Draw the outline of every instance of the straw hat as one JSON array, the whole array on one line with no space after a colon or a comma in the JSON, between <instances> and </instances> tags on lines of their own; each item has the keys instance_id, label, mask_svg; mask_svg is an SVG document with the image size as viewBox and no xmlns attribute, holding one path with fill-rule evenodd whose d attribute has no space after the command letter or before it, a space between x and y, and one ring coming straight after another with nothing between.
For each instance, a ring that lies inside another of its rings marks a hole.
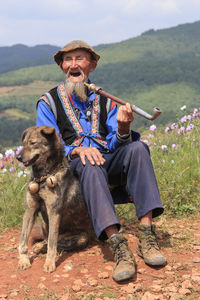
<instances>
[{"instance_id":1,"label":"straw hat","mask_svg":"<svg viewBox=\"0 0 200 300\"><path fill-rule=\"evenodd\" d=\"M89 44L83 41L79 40L76 40L72 41L67 44L60 50L54 55L54 59L59 66L62 61L62 57L63 53L64 53L78 49L84 49L88 51L92 56L93 59L97 61L101 58L100 57Z\"/></svg>"}]
</instances>

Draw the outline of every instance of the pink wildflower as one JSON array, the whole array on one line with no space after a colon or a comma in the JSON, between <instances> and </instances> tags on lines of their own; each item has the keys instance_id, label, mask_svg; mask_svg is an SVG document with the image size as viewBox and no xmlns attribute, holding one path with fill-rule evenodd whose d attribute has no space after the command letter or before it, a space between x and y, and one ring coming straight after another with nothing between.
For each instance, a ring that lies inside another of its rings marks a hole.
<instances>
[{"instance_id":1,"label":"pink wildflower","mask_svg":"<svg viewBox=\"0 0 200 300\"><path fill-rule=\"evenodd\" d=\"M23 146L19 146L16 151L16 155L18 155L23 148Z\"/></svg>"},{"instance_id":2,"label":"pink wildflower","mask_svg":"<svg viewBox=\"0 0 200 300\"><path fill-rule=\"evenodd\" d=\"M165 152L169 149L168 148L167 145L162 145L161 148L162 151Z\"/></svg>"},{"instance_id":3,"label":"pink wildflower","mask_svg":"<svg viewBox=\"0 0 200 300\"><path fill-rule=\"evenodd\" d=\"M170 129L171 128L167 127L165 129L165 133L167 133Z\"/></svg>"},{"instance_id":4,"label":"pink wildflower","mask_svg":"<svg viewBox=\"0 0 200 300\"><path fill-rule=\"evenodd\" d=\"M171 150L175 150L176 148L176 144L172 144L171 148L173 149Z\"/></svg>"},{"instance_id":5,"label":"pink wildflower","mask_svg":"<svg viewBox=\"0 0 200 300\"><path fill-rule=\"evenodd\" d=\"M155 131L157 127L156 128L156 124L155 126L154 124L150 126L149 130L151 131Z\"/></svg>"},{"instance_id":6,"label":"pink wildflower","mask_svg":"<svg viewBox=\"0 0 200 300\"><path fill-rule=\"evenodd\" d=\"M185 127L183 126L179 128L178 133L179 134L181 134L184 130L185 132Z\"/></svg>"}]
</instances>

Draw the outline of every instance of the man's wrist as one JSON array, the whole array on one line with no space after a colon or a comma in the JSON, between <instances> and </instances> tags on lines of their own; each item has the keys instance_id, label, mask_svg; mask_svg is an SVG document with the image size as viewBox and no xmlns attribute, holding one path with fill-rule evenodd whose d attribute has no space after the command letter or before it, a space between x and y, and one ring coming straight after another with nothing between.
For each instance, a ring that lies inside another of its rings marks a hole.
<instances>
[{"instance_id":1,"label":"man's wrist","mask_svg":"<svg viewBox=\"0 0 200 300\"><path fill-rule=\"evenodd\" d=\"M126 142L124 141L129 141L131 137L131 131L129 130L128 134L127 132L122 134L121 131L120 133L118 129L116 134L118 139L121 141Z\"/></svg>"}]
</instances>

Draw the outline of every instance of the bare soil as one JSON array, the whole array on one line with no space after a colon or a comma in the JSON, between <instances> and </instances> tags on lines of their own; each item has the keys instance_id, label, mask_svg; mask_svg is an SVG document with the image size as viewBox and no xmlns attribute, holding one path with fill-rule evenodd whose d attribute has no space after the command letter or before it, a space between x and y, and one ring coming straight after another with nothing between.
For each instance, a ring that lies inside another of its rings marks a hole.
<instances>
[{"instance_id":1,"label":"bare soil","mask_svg":"<svg viewBox=\"0 0 200 300\"><path fill-rule=\"evenodd\" d=\"M54 273L48 274L43 272L43 266L46 254L36 256L32 251L31 245L29 252L32 263L32 267L24 271L19 271L17 267L18 263L18 246L20 234L20 230L13 230L0 234L0 299L60 299L64 300L79 299L102 299L106 300L111 299L119 299L123 300L130 299L152 300L173 299L200 299L200 218L175 220L164 217L157 221L156 225L159 244L164 254L168 259L168 263L165 267L156 269L148 266L135 254L137 265L137 274L134 279L120 284L113 281L112 276L112 268L114 264L112 255L107 245L102 243L94 243L84 250L77 252L65 252L57 256L57 268ZM130 248L135 252L137 241L137 225L124 224L123 226L125 235L128 239Z\"/></svg>"}]
</instances>

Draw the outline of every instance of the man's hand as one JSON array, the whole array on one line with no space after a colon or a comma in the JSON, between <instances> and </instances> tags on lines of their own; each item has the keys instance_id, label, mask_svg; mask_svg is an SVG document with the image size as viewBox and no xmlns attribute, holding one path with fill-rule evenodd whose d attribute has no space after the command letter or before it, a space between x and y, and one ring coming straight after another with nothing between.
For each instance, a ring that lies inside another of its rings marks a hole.
<instances>
[{"instance_id":1,"label":"man's hand","mask_svg":"<svg viewBox=\"0 0 200 300\"><path fill-rule=\"evenodd\" d=\"M118 124L118 133L121 135L128 134L130 131L130 125L132 121L133 123L134 117L133 112L130 104L128 103L125 104L127 105L121 105L118 110L117 119L116 117Z\"/></svg>"},{"instance_id":2,"label":"man's hand","mask_svg":"<svg viewBox=\"0 0 200 300\"><path fill-rule=\"evenodd\" d=\"M101 153L97 148L93 147L75 147L72 151L72 156L79 156L84 166L86 163L86 157L89 160L92 165L96 165L95 164L99 165L103 165L105 161Z\"/></svg>"}]
</instances>

